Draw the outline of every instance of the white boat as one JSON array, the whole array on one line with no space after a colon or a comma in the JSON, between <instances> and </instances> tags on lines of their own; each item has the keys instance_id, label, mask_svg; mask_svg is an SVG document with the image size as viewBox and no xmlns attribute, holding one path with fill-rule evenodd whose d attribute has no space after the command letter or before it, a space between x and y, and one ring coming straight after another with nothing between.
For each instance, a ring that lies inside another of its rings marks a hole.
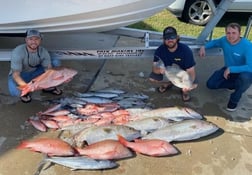
<instances>
[{"instance_id":1,"label":"white boat","mask_svg":"<svg viewBox=\"0 0 252 175\"><path fill-rule=\"evenodd\" d=\"M143 20L166 8L176 0L39 0L9 0L2 3L0 13L0 33L24 33L29 28L35 28L44 33L51 32L77 31L92 32L101 32L110 30L129 25Z\"/></svg>"}]
</instances>

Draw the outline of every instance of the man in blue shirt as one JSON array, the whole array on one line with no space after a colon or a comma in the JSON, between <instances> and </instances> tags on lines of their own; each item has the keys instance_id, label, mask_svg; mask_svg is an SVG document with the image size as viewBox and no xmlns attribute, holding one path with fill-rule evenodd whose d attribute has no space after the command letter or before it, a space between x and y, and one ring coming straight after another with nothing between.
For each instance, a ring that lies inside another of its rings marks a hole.
<instances>
[{"instance_id":1,"label":"man in blue shirt","mask_svg":"<svg viewBox=\"0 0 252 175\"><path fill-rule=\"evenodd\" d=\"M149 78L151 82L161 82L163 79L163 75L165 72L165 67L170 66L174 64L178 65L181 69L185 70L188 73L193 84L192 88L188 89L189 88L182 88L181 90L182 96L182 100L185 101L189 101L190 97L189 92L193 89L197 87L196 81L195 64L196 64L191 50L188 46L184 44L179 42L179 37L175 28L169 26L164 29L163 34L163 44L156 49L153 62L152 71ZM164 92L173 86L173 84L169 81L157 89L158 91L162 93ZM165 66L163 68L156 65L161 61L164 65Z\"/></svg>"},{"instance_id":2,"label":"man in blue shirt","mask_svg":"<svg viewBox=\"0 0 252 175\"><path fill-rule=\"evenodd\" d=\"M240 37L241 32L241 28L239 24L235 23L229 23L225 29L226 35L218 39L213 40L201 47L199 53L200 57L205 57L205 49L217 47L222 48L224 55L224 65L221 69L214 72L210 77L207 82L207 87L210 89L216 89L225 88L235 90L231 95L226 109L229 111L236 111L237 105L241 98L243 93L249 88L252 82L252 43L248 40L244 38Z\"/></svg>"}]
</instances>

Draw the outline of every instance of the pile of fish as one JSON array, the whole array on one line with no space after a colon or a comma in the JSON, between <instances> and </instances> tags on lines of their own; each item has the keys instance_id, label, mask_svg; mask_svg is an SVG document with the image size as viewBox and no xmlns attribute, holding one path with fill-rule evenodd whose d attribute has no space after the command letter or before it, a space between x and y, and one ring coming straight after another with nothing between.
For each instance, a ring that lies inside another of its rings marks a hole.
<instances>
[{"instance_id":1,"label":"pile of fish","mask_svg":"<svg viewBox=\"0 0 252 175\"><path fill-rule=\"evenodd\" d=\"M60 130L64 133L58 138L43 138L24 141L17 147L21 149L26 148L34 151L43 153L49 156L44 160L66 166L72 169L103 169L114 168L119 166L115 161L119 159L131 158L137 153L155 157L174 155L178 153L178 149L174 147L173 142L194 140L211 134L220 129L216 125L203 119L203 116L192 109L184 107L168 107L155 109L151 109L147 104L148 96L143 94L129 93L121 90L111 89L105 89L103 90L84 93L75 92L72 97L65 97L53 101L53 105L43 112L39 112L34 116L29 118L28 122L40 131L46 131L49 129Z\"/></svg>"}]
</instances>

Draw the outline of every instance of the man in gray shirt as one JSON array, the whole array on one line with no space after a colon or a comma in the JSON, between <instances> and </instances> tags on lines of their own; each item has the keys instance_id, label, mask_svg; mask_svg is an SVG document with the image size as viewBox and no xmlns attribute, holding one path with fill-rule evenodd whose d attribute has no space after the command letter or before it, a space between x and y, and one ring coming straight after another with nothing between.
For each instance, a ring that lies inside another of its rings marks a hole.
<instances>
[{"instance_id":1,"label":"man in gray shirt","mask_svg":"<svg viewBox=\"0 0 252 175\"><path fill-rule=\"evenodd\" d=\"M47 50L40 45L41 43L42 37L39 31L34 29L29 29L26 33L25 43L18 46L12 51L11 58L11 68L8 79L8 83L9 91L12 96L21 96L21 91L17 88L20 86L24 86L28 83L34 78L44 73L46 70L59 65L59 60L52 60ZM62 94L62 90L55 87L43 90L46 92L49 92L53 94L58 95ZM29 93L20 97L22 102L27 103L31 101L31 96Z\"/></svg>"}]
</instances>

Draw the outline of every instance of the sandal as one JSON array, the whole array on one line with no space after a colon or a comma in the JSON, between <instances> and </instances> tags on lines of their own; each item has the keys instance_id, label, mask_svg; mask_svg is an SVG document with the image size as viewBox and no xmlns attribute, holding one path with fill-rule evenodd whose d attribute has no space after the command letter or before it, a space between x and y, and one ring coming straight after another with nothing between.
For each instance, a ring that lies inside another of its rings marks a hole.
<instances>
[{"instance_id":1,"label":"sandal","mask_svg":"<svg viewBox=\"0 0 252 175\"><path fill-rule=\"evenodd\" d=\"M189 92L183 92L181 89L181 93L182 99L185 103L186 102L190 101L191 99Z\"/></svg>"},{"instance_id":2,"label":"sandal","mask_svg":"<svg viewBox=\"0 0 252 175\"><path fill-rule=\"evenodd\" d=\"M31 102L32 99L29 93L25 95L20 97L20 99L23 103L27 103Z\"/></svg>"},{"instance_id":3,"label":"sandal","mask_svg":"<svg viewBox=\"0 0 252 175\"><path fill-rule=\"evenodd\" d=\"M60 95L64 92L62 90L55 87L47 89L45 89L41 90L46 93L50 93L54 95Z\"/></svg>"},{"instance_id":4,"label":"sandal","mask_svg":"<svg viewBox=\"0 0 252 175\"><path fill-rule=\"evenodd\" d=\"M163 85L159 87L157 87L156 91L160 93L163 93L172 88L173 84L170 82L165 85Z\"/></svg>"}]
</instances>

